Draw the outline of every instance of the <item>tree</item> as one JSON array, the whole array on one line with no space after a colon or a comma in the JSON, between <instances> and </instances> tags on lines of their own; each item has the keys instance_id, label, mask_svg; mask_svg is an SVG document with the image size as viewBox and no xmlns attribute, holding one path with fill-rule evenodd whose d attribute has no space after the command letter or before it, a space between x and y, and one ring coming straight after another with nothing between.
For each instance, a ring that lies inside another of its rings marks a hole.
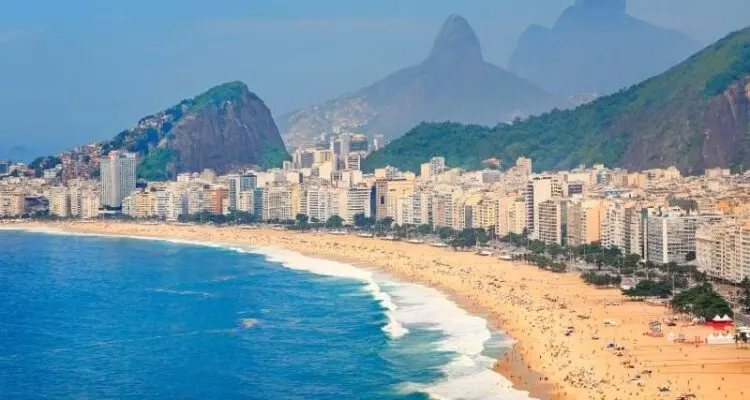
<instances>
[{"instance_id":1,"label":"tree","mask_svg":"<svg viewBox=\"0 0 750 400\"><path fill-rule=\"evenodd\" d=\"M343 227L343 220L340 216L336 215L334 215L329 218L328 219L325 224L326 228L333 229L338 229Z\"/></svg>"},{"instance_id":2,"label":"tree","mask_svg":"<svg viewBox=\"0 0 750 400\"><path fill-rule=\"evenodd\" d=\"M387 231L390 230L394 221L395 220L391 217L385 217L378 221Z\"/></svg>"},{"instance_id":3,"label":"tree","mask_svg":"<svg viewBox=\"0 0 750 400\"><path fill-rule=\"evenodd\" d=\"M474 230L474 232L475 238L477 243L481 246L486 246L489 241L489 237L486 230L483 228L478 228Z\"/></svg>"},{"instance_id":4,"label":"tree","mask_svg":"<svg viewBox=\"0 0 750 400\"><path fill-rule=\"evenodd\" d=\"M556 243L551 243L546 246L546 251L551 257L555 258L564 252L563 247Z\"/></svg>"},{"instance_id":5,"label":"tree","mask_svg":"<svg viewBox=\"0 0 750 400\"><path fill-rule=\"evenodd\" d=\"M307 215L303 214L300 213L295 216L296 226L297 224L298 229L305 230L309 228L309 226L308 222L309 218Z\"/></svg>"},{"instance_id":6,"label":"tree","mask_svg":"<svg viewBox=\"0 0 750 400\"><path fill-rule=\"evenodd\" d=\"M717 315L734 315L728 302L716 292L713 289L710 283L705 283L677 294L672 301L674 308L681 312L692 314L709 320Z\"/></svg>"},{"instance_id":7,"label":"tree","mask_svg":"<svg viewBox=\"0 0 750 400\"><path fill-rule=\"evenodd\" d=\"M370 227L374 225L374 222L372 218L366 217L364 213L359 213L354 215L353 222L354 222L354 226L358 228L366 228Z\"/></svg>"},{"instance_id":8,"label":"tree","mask_svg":"<svg viewBox=\"0 0 750 400\"><path fill-rule=\"evenodd\" d=\"M539 240L533 240L529 243L528 248L529 250L536 254L541 254L545 252L546 250L546 244L543 242Z\"/></svg>"},{"instance_id":9,"label":"tree","mask_svg":"<svg viewBox=\"0 0 750 400\"><path fill-rule=\"evenodd\" d=\"M431 233L432 231L432 226L428 224L421 224L423 225L419 225L417 229L417 232L422 235L427 235Z\"/></svg>"},{"instance_id":10,"label":"tree","mask_svg":"<svg viewBox=\"0 0 750 400\"><path fill-rule=\"evenodd\" d=\"M445 240L453 236L454 236L454 231L452 228L446 227L441 227L437 229L438 236L441 240Z\"/></svg>"},{"instance_id":11,"label":"tree","mask_svg":"<svg viewBox=\"0 0 750 400\"><path fill-rule=\"evenodd\" d=\"M750 280L746 276L740 284L740 289L738 299L739 297L739 303L744 313L745 312L750 312Z\"/></svg>"},{"instance_id":12,"label":"tree","mask_svg":"<svg viewBox=\"0 0 750 400\"><path fill-rule=\"evenodd\" d=\"M623 294L629 297L653 297L666 298L670 296L672 292L670 283L662 281L642 280L636 284L636 286L626 290L623 290Z\"/></svg>"},{"instance_id":13,"label":"tree","mask_svg":"<svg viewBox=\"0 0 750 400\"><path fill-rule=\"evenodd\" d=\"M693 261L696 260L696 252L694 251L688 251L686 254L685 260L689 262L689 261Z\"/></svg>"},{"instance_id":14,"label":"tree","mask_svg":"<svg viewBox=\"0 0 750 400\"><path fill-rule=\"evenodd\" d=\"M397 237L402 238L406 238L408 235L409 226L405 224L403 225L394 224L393 226L393 230L394 230Z\"/></svg>"}]
</instances>

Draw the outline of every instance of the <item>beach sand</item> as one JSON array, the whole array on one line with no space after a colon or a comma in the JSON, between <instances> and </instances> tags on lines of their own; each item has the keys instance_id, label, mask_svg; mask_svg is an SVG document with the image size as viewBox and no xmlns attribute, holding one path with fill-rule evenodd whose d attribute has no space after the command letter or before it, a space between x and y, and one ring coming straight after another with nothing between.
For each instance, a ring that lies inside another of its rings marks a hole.
<instances>
[{"instance_id":1,"label":"beach sand","mask_svg":"<svg viewBox=\"0 0 750 400\"><path fill-rule=\"evenodd\" d=\"M518 342L512 351L499 360L497 370L512 379L517 388L530 391L535 397L546 399L673 399L690 392L698 399L750 399L750 390L745 379L750 373L750 350L732 345L717 346L671 343L664 337L645 336L649 322L671 315L666 307L626 301L619 290L602 290L585 285L576 274L555 274L530 266L462 252L411 243L309 232L301 233L287 230L222 228L201 226L151 225L100 222L88 223L68 223L24 224L73 232L169 238L288 249L313 256L374 265L399 278L426 284L453 296L462 306L487 318L498 329L506 331ZM664 333L682 333L688 338L703 338L712 332L711 327L691 326L683 320L675 327L662 326ZM611 341L624 348L620 351L607 349L606 344ZM669 386L669 392L659 392L659 386ZM574 330L570 336L564 335L569 326ZM608 319L615 325L604 325Z\"/></svg>"}]
</instances>

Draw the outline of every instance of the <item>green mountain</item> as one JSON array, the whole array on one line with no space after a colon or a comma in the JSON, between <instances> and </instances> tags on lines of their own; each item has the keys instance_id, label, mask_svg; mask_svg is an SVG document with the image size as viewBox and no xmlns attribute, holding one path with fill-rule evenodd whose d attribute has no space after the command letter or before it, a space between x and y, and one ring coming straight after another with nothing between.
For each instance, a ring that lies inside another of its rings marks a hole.
<instances>
[{"instance_id":1,"label":"green mountain","mask_svg":"<svg viewBox=\"0 0 750 400\"><path fill-rule=\"evenodd\" d=\"M571 110L552 112L492 128L451 123L421 124L399 139L367 158L364 163L365 169L387 164L416 171L420 163L435 155L443 155L452 166L479 167L483 159L497 157L508 161L522 155L533 157L536 169L545 170L569 168L581 164L603 163L635 170L674 165L685 173L696 173L710 167L748 168L750 162L750 27L731 34L664 73L632 87Z\"/></svg>"},{"instance_id":2,"label":"green mountain","mask_svg":"<svg viewBox=\"0 0 750 400\"><path fill-rule=\"evenodd\" d=\"M278 130L266 105L241 82L228 82L158 113L142 118L135 127L121 132L112 140L104 144L103 151L124 150L139 154L138 176L150 180L165 180L181 172L199 172L208 167L219 173L225 173L235 168L250 165L258 165L265 168L280 165L282 161L289 158Z\"/></svg>"}]
</instances>

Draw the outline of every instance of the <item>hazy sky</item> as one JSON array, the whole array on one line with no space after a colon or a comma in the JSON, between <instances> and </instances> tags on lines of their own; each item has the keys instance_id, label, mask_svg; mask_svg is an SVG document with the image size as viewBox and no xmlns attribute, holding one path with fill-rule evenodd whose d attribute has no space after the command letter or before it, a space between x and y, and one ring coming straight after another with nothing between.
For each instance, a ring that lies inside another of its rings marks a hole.
<instances>
[{"instance_id":1,"label":"hazy sky","mask_svg":"<svg viewBox=\"0 0 750 400\"><path fill-rule=\"evenodd\" d=\"M395 70L420 61L425 57L442 22L451 12L465 16L478 33L487 60L504 67L519 36L530 23L551 26L559 14L575 0L198 0L132 0L115 2L96 0L48 0L26 1L0 0L0 157L12 155L27 158L99 139L108 139L146 115L169 106L224 81L241 79L266 102L276 115L367 85ZM628 13L661 26L680 30L706 45L733 30L750 25L750 8L745 0L629 0ZM10 150L25 145L27 154Z\"/></svg>"}]
</instances>

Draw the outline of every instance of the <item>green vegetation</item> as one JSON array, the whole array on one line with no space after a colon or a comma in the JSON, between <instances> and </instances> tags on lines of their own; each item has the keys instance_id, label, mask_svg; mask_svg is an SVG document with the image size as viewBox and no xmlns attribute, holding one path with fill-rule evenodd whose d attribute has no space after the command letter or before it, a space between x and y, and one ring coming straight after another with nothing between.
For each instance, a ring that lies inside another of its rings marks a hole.
<instances>
[{"instance_id":1,"label":"green vegetation","mask_svg":"<svg viewBox=\"0 0 750 400\"><path fill-rule=\"evenodd\" d=\"M524 261L525 261L534 265L541 269L545 269L557 273L562 273L567 271L567 265L563 262L556 261L552 258L542 254L534 253L525 254L517 258Z\"/></svg>"},{"instance_id":2,"label":"green vegetation","mask_svg":"<svg viewBox=\"0 0 750 400\"><path fill-rule=\"evenodd\" d=\"M29 168L35 169L36 176L41 176L41 175L45 169L49 169L53 168L57 165L62 163L59 157L53 156L42 156L44 157L39 157L34 160L29 164Z\"/></svg>"},{"instance_id":3,"label":"green vegetation","mask_svg":"<svg viewBox=\"0 0 750 400\"><path fill-rule=\"evenodd\" d=\"M716 292L715 292L710 284L704 283L693 288L682 292L676 295L671 303L679 312L687 313L710 320L717 315L721 316L725 315L734 316L729 304Z\"/></svg>"},{"instance_id":4,"label":"green vegetation","mask_svg":"<svg viewBox=\"0 0 750 400\"><path fill-rule=\"evenodd\" d=\"M201 212L193 214L181 215L178 217L179 222L188 223L206 223L218 225L227 224L250 224L259 222L259 218L250 213L239 211L232 211L228 215L209 213L211 212Z\"/></svg>"},{"instance_id":5,"label":"green vegetation","mask_svg":"<svg viewBox=\"0 0 750 400\"><path fill-rule=\"evenodd\" d=\"M642 298L647 297L651 297L668 298L672 293L671 284L664 281L642 280L637 283L634 287L622 291L625 296Z\"/></svg>"},{"instance_id":6,"label":"green vegetation","mask_svg":"<svg viewBox=\"0 0 750 400\"><path fill-rule=\"evenodd\" d=\"M705 91L705 95L710 97L718 95L724 92L730 85L746 76L750 70L750 43L738 43L733 45L733 57L728 62L730 67L726 70L710 79L706 84Z\"/></svg>"},{"instance_id":7,"label":"green vegetation","mask_svg":"<svg viewBox=\"0 0 750 400\"><path fill-rule=\"evenodd\" d=\"M343 227L344 225L344 221L341 217L337 215L333 215L327 219L325 224L326 228L331 229L339 229Z\"/></svg>"},{"instance_id":8,"label":"green vegetation","mask_svg":"<svg viewBox=\"0 0 750 400\"><path fill-rule=\"evenodd\" d=\"M281 167L283 161L287 161L291 160L291 157L284 147L272 147L269 145L263 147L268 149L262 154L262 158L260 167L265 169L272 168Z\"/></svg>"},{"instance_id":9,"label":"green vegetation","mask_svg":"<svg viewBox=\"0 0 750 400\"><path fill-rule=\"evenodd\" d=\"M581 278L585 283L599 287L612 286L619 286L622 282L622 277L619 275L603 274L599 274L592 271L582 273Z\"/></svg>"},{"instance_id":10,"label":"green vegetation","mask_svg":"<svg viewBox=\"0 0 750 400\"><path fill-rule=\"evenodd\" d=\"M168 148L153 149L145 155L139 163L137 167L137 178L151 181L165 181L174 178L176 171L176 166L178 155L175 150Z\"/></svg>"},{"instance_id":11,"label":"green vegetation","mask_svg":"<svg viewBox=\"0 0 750 400\"><path fill-rule=\"evenodd\" d=\"M364 213L355 214L353 220L355 227L360 228L369 228L375 225L375 221L374 218L368 217L366 217Z\"/></svg>"},{"instance_id":12,"label":"green vegetation","mask_svg":"<svg viewBox=\"0 0 750 400\"><path fill-rule=\"evenodd\" d=\"M477 246L485 246L489 240L486 230L482 228L468 228L455 233L453 238L449 243L452 248L471 248Z\"/></svg>"},{"instance_id":13,"label":"green vegetation","mask_svg":"<svg viewBox=\"0 0 750 400\"><path fill-rule=\"evenodd\" d=\"M249 93L248 89L244 83L240 81L232 81L214 87L190 100L183 101L190 109L202 108L208 105L217 105L229 100L235 99L241 96L244 91Z\"/></svg>"},{"instance_id":14,"label":"green vegetation","mask_svg":"<svg viewBox=\"0 0 750 400\"><path fill-rule=\"evenodd\" d=\"M557 110L522 121L499 125L494 128L453 123L422 123L400 138L368 157L362 165L368 172L379 166L390 165L418 172L419 164L436 155L444 156L448 165L467 168L480 168L482 160L493 157L508 161L521 156L532 157L536 170L567 169L582 164L600 163L642 168L675 165L683 171L692 172L702 169L702 145L704 137L698 128L707 106L711 99L705 92L715 95L737 80L750 74L749 56L750 28L734 33L664 73L634 86L572 110ZM749 164L750 160L739 160Z\"/></svg>"}]
</instances>

